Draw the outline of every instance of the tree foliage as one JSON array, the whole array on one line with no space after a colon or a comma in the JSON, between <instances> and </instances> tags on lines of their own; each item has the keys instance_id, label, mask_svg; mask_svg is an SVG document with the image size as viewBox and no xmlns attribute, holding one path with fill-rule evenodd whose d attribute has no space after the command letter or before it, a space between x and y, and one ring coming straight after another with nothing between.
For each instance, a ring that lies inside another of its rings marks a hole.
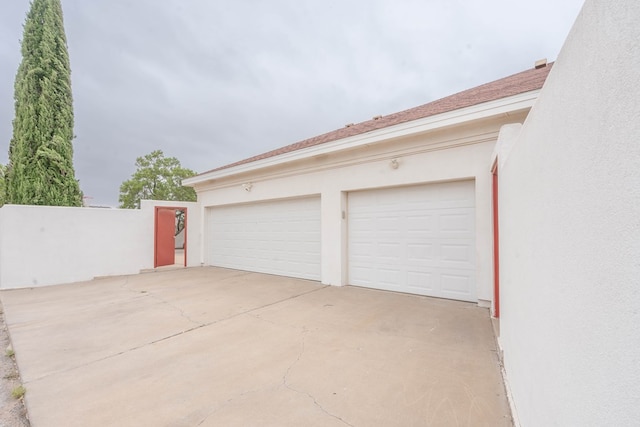
<instances>
[{"instance_id":1,"label":"tree foliage","mask_svg":"<svg viewBox=\"0 0 640 427\"><path fill-rule=\"evenodd\" d=\"M5 202L5 172L6 168L5 166L0 164L0 208Z\"/></svg>"},{"instance_id":2,"label":"tree foliage","mask_svg":"<svg viewBox=\"0 0 640 427\"><path fill-rule=\"evenodd\" d=\"M60 0L33 0L25 22L22 44L22 60L15 79L15 117L13 123L13 136L10 143L9 160L6 175L6 203L22 204L68 206L82 206L82 196L73 166L73 110L69 59Z\"/></svg>"},{"instance_id":3,"label":"tree foliage","mask_svg":"<svg viewBox=\"0 0 640 427\"><path fill-rule=\"evenodd\" d=\"M182 180L197 174L190 169L182 168L180 162L174 157L164 157L162 150L156 150L147 155L136 159L136 171L129 180L125 181L121 184L119 200L121 208L140 208L140 200L196 201L196 194L193 188L181 186Z\"/></svg>"}]
</instances>

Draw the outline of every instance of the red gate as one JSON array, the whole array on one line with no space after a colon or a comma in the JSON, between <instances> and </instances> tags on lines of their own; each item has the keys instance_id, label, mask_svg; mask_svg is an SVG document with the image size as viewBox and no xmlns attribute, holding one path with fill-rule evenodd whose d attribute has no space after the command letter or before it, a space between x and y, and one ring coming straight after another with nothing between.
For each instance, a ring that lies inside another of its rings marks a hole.
<instances>
[{"instance_id":1,"label":"red gate","mask_svg":"<svg viewBox=\"0 0 640 427\"><path fill-rule=\"evenodd\" d=\"M158 267L168 265L173 265L175 261L175 209L169 208L156 207L155 216L155 258L154 267Z\"/></svg>"}]
</instances>

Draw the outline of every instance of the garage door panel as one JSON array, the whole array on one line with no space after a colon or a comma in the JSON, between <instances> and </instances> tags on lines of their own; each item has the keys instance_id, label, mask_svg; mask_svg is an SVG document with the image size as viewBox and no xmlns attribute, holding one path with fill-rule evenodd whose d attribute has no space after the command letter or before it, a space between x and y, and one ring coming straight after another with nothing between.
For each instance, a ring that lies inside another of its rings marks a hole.
<instances>
[{"instance_id":1,"label":"garage door panel","mask_svg":"<svg viewBox=\"0 0 640 427\"><path fill-rule=\"evenodd\" d=\"M284 200L209 208L209 264L216 266L318 280L320 279L320 197L311 198Z\"/></svg>"},{"instance_id":2,"label":"garage door panel","mask_svg":"<svg viewBox=\"0 0 640 427\"><path fill-rule=\"evenodd\" d=\"M399 258L399 252L401 249L399 244L395 243L379 243L377 250L378 257L385 259L394 261Z\"/></svg>"},{"instance_id":3,"label":"garage door panel","mask_svg":"<svg viewBox=\"0 0 640 427\"><path fill-rule=\"evenodd\" d=\"M473 232L474 228L474 214L472 210L465 208L464 211L458 210L452 210L447 212L443 212L438 215L439 231L444 235L448 234L453 236L462 234L465 235L470 232Z\"/></svg>"},{"instance_id":4,"label":"garage door panel","mask_svg":"<svg viewBox=\"0 0 640 427\"><path fill-rule=\"evenodd\" d=\"M472 258L471 249L470 245L461 243L449 244L445 243L445 244L440 245L440 252L441 258L443 262L448 262L468 264L471 263Z\"/></svg>"},{"instance_id":5,"label":"garage door panel","mask_svg":"<svg viewBox=\"0 0 640 427\"><path fill-rule=\"evenodd\" d=\"M435 254L436 248L434 244L428 243L421 243L407 243L407 260L409 263L414 262L420 263L426 260L436 260Z\"/></svg>"},{"instance_id":6,"label":"garage door panel","mask_svg":"<svg viewBox=\"0 0 640 427\"><path fill-rule=\"evenodd\" d=\"M364 267L354 267L352 271L354 275L358 277L358 285L370 287L375 281L376 271L372 269Z\"/></svg>"},{"instance_id":7,"label":"garage door panel","mask_svg":"<svg viewBox=\"0 0 640 427\"><path fill-rule=\"evenodd\" d=\"M348 230L349 284L470 301L476 301L475 278L475 189L473 181L459 182L374 190L350 193L348 197Z\"/></svg>"},{"instance_id":8,"label":"garage door panel","mask_svg":"<svg viewBox=\"0 0 640 427\"><path fill-rule=\"evenodd\" d=\"M401 278L401 272L394 268L378 268L378 280L383 284L392 287L396 287L399 282Z\"/></svg>"},{"instance_id":9,"label":"garage door panel","mask_svg":"<svg viewBox=\"0 0 640 427\"><path fill-rule=\"evenodd\" d=\"M416 213L406 216L406 226L409 231L423 233L434 233L437 229L437 224L438 218L436 214L430 214L426 213L420 214L414 214Z\"/></svg>"},{"instance_id":10,"label":"garage door panel","mask_svg":"<svg viewBox=\"0 0 640 427\"><path fill-rule=\"evenodd\" d=\"M456 298L456 295L463 296L471 293L472 279L470 274L466 275L451 273L443 273L441 276L441 283L442 291L451 298Z\"/></svg>"},{"instance_id":11,"label":"garage door panel","mask_svg":"<svg viewBox=\"0 0 640 427\"><path fill-rule=\"evenodd\" d=\"M438 287L434 283L437 277L433 274L428 272L410 271L407 274L407 286L411 289L416 293L422 293L431 292Z\"/></svg>"},{"instance_id":12,"label":"garage door panel","mask_svg":"<svg viewBox=\"0 0 640 427\"><path fill-rule=\"evenodd\" d=\"M373 243L358 242L360 243L354 243L354 254L358 254L353 256L361 258L366 258L370 257L373 252Z\"/></svg>"}]
</instances>

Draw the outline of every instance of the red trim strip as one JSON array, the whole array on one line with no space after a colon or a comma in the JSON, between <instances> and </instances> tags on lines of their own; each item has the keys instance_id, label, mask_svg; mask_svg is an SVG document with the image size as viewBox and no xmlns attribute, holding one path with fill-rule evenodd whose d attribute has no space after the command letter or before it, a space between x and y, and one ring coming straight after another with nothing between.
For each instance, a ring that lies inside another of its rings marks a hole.
<instances>
[{"instance_id":1,"label":"red trim strip","mask_svg":"<svg viewBox=\"0 0 640 427\"><path fill-rule=\"evenodd\" d=\"M492 199L493 211L493 223L494 263L494 317L499 318L500 316L500 295L499 290L500 286L499 281L499 228L498 205L498 175L497 164L492 171L493 185Z\"/></svg>"}]
</instances>

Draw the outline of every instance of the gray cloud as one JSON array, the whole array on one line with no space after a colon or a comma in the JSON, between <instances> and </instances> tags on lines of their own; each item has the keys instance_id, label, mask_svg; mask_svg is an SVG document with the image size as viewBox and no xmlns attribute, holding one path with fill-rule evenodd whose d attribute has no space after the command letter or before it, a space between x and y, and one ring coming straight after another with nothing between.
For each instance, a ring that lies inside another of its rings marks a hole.
<instances>
[{"instance_id":1,"label":"gray cloud","mask_svg":"<svg viewBox=\"0 0 640 427\"><path fill-rule=\"evenodd\" d=\"M531 67L535 59L556 57L583 0L525 2L509 0L465 1L312 1L191 1L62 0L71 61L76 125L75 166L83 191L97 204L117 205L119 184L133 173L135 158L156 149L179 158L184 166L200 172L368 118L409 108ZM4 5L0 25L0 162L6 162L13 112L13 82L20 59L19 43L29 0L13 0Z\"/></svg>"}]
</instances>

